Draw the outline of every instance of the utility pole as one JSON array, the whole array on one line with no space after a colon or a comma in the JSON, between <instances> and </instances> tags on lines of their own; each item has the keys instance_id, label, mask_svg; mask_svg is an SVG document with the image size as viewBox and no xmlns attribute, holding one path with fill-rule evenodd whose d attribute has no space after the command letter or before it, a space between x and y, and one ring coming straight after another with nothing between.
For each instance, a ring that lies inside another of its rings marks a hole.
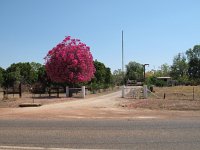
<instances>
[{"instance_id":1,"label":"utility pole","mask_svg":"<svg viewBox=\"0 0 200 150\"><path fill-rule=\"evenodd\" d=\"M123 80L122 83L123 81L122 92L122 98L126 97L125 96L125 88L124 75L124 51L123 38L123 29L122 32L122 74L123 78L122 76Z\"/></svg>"},{"instance_id":2,"label":"utility pole","mask_svg":"<svg viewBox=\"0 0 200 150\"><path fill-rule=\"evenodd\" d=\"M144 83L145 81L145 77L146 79L145 74L145 66L149 66L149 64L143 64L144 76Z\"/></svg>"},{"instance_id":3,"label":"utility pole","mask_svg":"<svg viewBox=\"0 0 200 150\"><path fill-rule=\"evenodd\" d=\"M122 32L122 66L123 80L123 86L125 84L124 81L124 50L123 37L123 29Z\"/></svg>"}]
</instances>

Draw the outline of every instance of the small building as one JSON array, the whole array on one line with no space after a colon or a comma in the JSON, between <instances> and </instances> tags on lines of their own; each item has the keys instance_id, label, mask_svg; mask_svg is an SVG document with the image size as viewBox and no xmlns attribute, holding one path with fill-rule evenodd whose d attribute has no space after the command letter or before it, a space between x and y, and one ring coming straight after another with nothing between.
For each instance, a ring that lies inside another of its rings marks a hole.
<instances>
[{"instance_id":1,"label":"small building","mask_svg":"<svg viewBox=\"0 0 200 150\"><path fill-rule=\"evenodd\" d=\"M157 77L158 80L161 80L165 82L167 86L173 85L172 84L172 78L170 77Z\"/></svg>"}]
</instances>

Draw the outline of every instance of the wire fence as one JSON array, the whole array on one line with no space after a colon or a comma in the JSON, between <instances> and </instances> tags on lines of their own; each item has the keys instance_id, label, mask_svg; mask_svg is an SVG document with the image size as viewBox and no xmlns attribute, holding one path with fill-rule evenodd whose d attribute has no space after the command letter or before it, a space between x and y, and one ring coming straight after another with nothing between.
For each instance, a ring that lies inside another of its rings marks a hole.
<instances>
[{"instance_id":1,"label":"wire fence","mask_svg":"<svg viewBox=\"0 0 200 150\"><path fill-rule=\"evenodd\" d=\"M35 89L31 89L26 91L22 90L22 98L33 98L37 99L48 98L66 98L66 91L62 88L53 88L44 90L39 88ZM9 91L12 92L8 94L8 91L5 96L5 89L0 88L0 100L16 99L20 98L18 93L12 93L13 90L10 91L10 88ZM108 92L116 91L120 90L120 87L112 87L114 88L100 89L97 91L95 91L95 92L90 89L87 88L85 91L86 96L92 95L94 94L98 94ZM81 88L70 88L71 93L71 97L76 98L82 98Z\"/></svg>"},{"instance_id":2,"label":"wire fence","mask_svg":"<svg viewBox=\"0 0 200 150\"><path fill-rule=\"evenodd\" d=\"M200 100L200 86L174 86L172 87L154 87L153 92L153 93L158 96L157 97L165 99L180 100ZM155 98L155 96L153 94L149 94L149 98Z\"/></svg>"}]
</instances>

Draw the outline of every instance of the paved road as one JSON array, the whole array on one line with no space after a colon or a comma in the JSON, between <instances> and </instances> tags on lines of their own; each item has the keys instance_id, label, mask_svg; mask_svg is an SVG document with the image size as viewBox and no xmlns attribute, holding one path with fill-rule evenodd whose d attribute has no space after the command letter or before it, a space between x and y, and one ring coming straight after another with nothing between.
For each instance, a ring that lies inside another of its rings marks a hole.
<instances>
[{"instance_id":1,"label":"paved road","mask_svg":"<svg viewBox=\"0 0 200 150\"><path fill-rule=\"evenodd\" d=\"M21 149L24 147L30 147L25 149L43 149L38 147L42 147L54 149L56 148L99 149L131 149L135 150L139 149L144 150L173 150L189 150L187 149L196 150L200 150L200 120L189 119L169 120L150 119L146 120L133 119L121 119L117 120L99 119L86 119L82 120L78 119L72 120L0 120L0 149L14 149L14 147L17 149Z\"/></svg>"}]
</instances>

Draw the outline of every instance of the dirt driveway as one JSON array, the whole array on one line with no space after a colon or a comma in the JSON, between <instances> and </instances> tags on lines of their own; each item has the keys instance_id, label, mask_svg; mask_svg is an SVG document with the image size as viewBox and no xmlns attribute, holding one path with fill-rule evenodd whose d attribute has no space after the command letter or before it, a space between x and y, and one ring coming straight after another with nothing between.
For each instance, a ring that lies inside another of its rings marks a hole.
<instances>
[{"instance_id":1,"label":"dirt driveway","mask_svg":"<svg viewBox=\"0 0 200 150\"><path fill-rule=\"evenodd\" d=\"M36 107L14 108L0 108L0 119L12 119L16 118L25 119L56 119L79 118L109 118L107 119L115 118L144 119L148 118L149 119L160 118L158 119L168 118L195 117L200 117L200 111L179 111L157 110L153 110L137 108L138 109L132 109L124 108L120 105L123 100L121 97L121 91L116 92L112 93L106 95L83 99L79 99L74 101L69 101L44 105L40 107Z\"/></svg>"}]
</instances>

